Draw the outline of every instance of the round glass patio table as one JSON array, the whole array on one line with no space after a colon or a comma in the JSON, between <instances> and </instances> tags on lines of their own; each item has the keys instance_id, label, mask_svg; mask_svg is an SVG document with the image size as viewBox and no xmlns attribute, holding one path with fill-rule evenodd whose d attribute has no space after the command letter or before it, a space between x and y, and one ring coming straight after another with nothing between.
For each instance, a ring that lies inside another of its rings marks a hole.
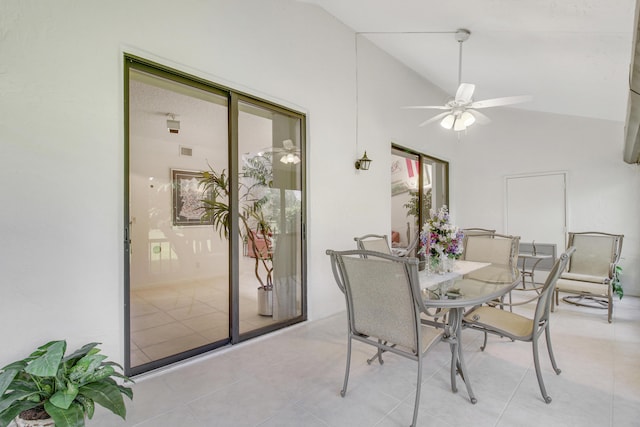
<instances>
[{"instance_id":1,"label":"round glass patio table","mask_svg":"<svg viewBox=\"0 0 640 427\"><path fill-rule=\"evenodd\" d=\"M445 328L445 340L450 344L452 356L451 365L451 386L453 392L457 392L456 379L456 374L460 374L464 382L471 401L474 405L477 400L472 390L462 351L461 335L462 319L466 308L494 301L498 304L501 298L519 284L521 276L516 268L512 266L464 261L456 261L453 272L442 275L425 272L418 272L421 289L422 303L420 308L428 316L434 316L433 310L447 310L449 314L446 322L441 323L424 320L425 323Z\"/></svg>"}]
</instances>

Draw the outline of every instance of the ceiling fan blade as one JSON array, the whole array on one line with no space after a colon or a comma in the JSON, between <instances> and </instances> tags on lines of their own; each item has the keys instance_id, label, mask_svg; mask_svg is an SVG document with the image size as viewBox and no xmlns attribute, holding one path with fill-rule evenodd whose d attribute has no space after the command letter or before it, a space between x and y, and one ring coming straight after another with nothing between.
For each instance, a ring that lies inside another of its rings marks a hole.
<instances>
[{"instance_id":1,"label":"ceiling fan blade","mask_svg":"<svg viewBox=\"0 0 640 427\"><path fill-rule=\"evenodd\" d=\"M528 95L524 95L520 96L514 96L508 97L496 98L473 102L473 103L468 106L475 109L508 105L526 102L531 101L532 96Z\"/></svg>"},{"instance_id":2,"label":"ceiling fan blade","mask_svg":"<svg viewBox=\"0 0 640 427\"><path fill-rule=\"evenodd\" d=\"M470 112L476 119L477 122L484 125L490 122L491 122L490 118L484 114L476 110L472 109L467 109L466 111Z\"/></svg>"},{"instance_id":3,"label":"ceiling fan blade","mask_svg":"<svg viewBox=\"0 0 640 427\"><path fill-rule=\"evenodd\" d=\"M437 109L446 110L450 109L450 107L441 105L442 106L405 106L400 108L407 109Z\"/></svg>"},{"instance_id":4,"label":"ceiling fan blade","mask_svg":"<svg viewBox=\"0 0 640 427\"><path fill-rule=\"evenodd\" d=\"M451 112L447 111L442 113L441 113L423 122L418 125L420 127L422 127L430 123L437 121L442 118L443 118Z\"/></svg>"},{"instance_id":5,"label":"ceiling fan blade","mask_svg":"<svg viewBox=\"0 0 640 427\"><path fill-rule=\"evenodd\" d=\"M475 88L474 84L465 83L461 83L457 90L455 97L455 101L459 103L467 103L471 101Z\"/></svg>"}]
</instances>

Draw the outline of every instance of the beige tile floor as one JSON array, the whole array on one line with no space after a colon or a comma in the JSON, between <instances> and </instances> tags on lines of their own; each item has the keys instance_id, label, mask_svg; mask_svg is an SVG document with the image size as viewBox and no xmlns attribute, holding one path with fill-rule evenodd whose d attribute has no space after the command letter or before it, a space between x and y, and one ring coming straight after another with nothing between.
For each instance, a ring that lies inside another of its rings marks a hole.
<instances>
[{"instance_id":1,"label":"beige tile floor","mask_svg":"<svg viewBox=\"0 0 640 427\"><path fill-rule=\"evenodd\" d=\"M131 291L131 365L136 366L227 338L229 329L228 321L229 313L228 283L226 278L212 278L155 286ZM253 259L242 258L241 270L246 278L241 283L239 307L240 307L240 333L274 323L271 317L258 315L257 308L256 280L253 276Z\"/></svg>"},{"instance_id":2,"label":"beige tile floor","mask_svg":"<svg viewBox=\"0 0 640 427\"><path fill-rule=\"evenodd\" d=\"M126 422L99 409L91 425L115 427L120 426L160 427L193 426L332 426L406 426L410 423L415 385L415 362L393 355L386 356L384 365L365 364L372 348L355 343L348 394L342 399L339 394L343 379L346 350L346 315L342 313L325 319L302 323L270 335L212 353L173 367L136 378L134 401L128 403L128 414ZM466 329L463 335L469 376L479 402L472 406L463 385L457 394L451 393L448 372L450 354L447 344L441 344L429 353L424 364L419 426L455 426L570 426L619 427L640 425L640 299L627 296L615 303L614 324L607 324L605 311L581 308L562 303L552 317L554 349L562 375L553 374L543 343L541 362L544 378L553 402L545 404L540 395L533 366L530 344L490 337L486 352L479 351L482 334ZM523 314L531 313L531 307L525 306L519 308Z\"/></svg>"}]
</instances>

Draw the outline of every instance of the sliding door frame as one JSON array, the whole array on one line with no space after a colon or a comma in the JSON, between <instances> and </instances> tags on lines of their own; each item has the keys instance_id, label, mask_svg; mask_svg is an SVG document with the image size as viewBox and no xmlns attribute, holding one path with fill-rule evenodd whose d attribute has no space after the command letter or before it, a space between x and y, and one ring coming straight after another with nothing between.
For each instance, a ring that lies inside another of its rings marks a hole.
<instances>
[{"instance_id":1,"label":"sliding door frame","mask_svg":"<svg viewBox=\"0 0 640 427\"><path fill-rule=\"evenodd\" d=\"M124 264L124 370L126 375L131 376L159 368L228 345L238 343L307 320L307 251L306 244L307 192L306 169L306 115L302 113L253 96L162 65L137 56L124 53L124 186L123 190L124 206L123 254ZM238 131L239 101L245 101L300 120L300 152L303 161L301 167L301 228L300 232L301 246L301 284L300 288L301 300L300 315L274 324L240 334L239 295L239 251L241 242L239 236L239 192L237 179L230 179L229 197L230 217L230 236L228 240L229 260L229 339L216 342L131 368L131 283L130 276L131 266L130 187L130 131L129 80L130 70L142 71L159 77L226 97L228 101L228 165L229 177L239 177Z\"/></svg>"},{"instance_id":2,"label":"sliding door frame","mask_svg":"<svg viewBox=\"0 0 640 427\"><path fill-rule=\"evenodd\" d=\"M395 151L409 155L418 158L418 171L419 169L418 184L418 206L423 206L423 193L422 189L424 188L424 164L426 160L442 164L446 177L446 181L443 188L444 204L448 205L450 200L449 189L449 183L450 179L449 172L449 162L423 153L415 150L392 143L391 148L392 154ZM424 212L419 208L418 224L424 224L430 212Z\"/></svg>"}]
</instances>

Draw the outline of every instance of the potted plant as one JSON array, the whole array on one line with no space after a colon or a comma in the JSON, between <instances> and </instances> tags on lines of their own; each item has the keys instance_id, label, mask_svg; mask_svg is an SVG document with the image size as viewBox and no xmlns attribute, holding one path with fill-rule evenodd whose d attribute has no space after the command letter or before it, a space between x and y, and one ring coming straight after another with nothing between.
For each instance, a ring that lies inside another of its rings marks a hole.
<instances>
[{"instance_id":1,"label":"potted plant","mask_svg":"<svg viewBox=\"0 0 640 427\"><path fill-rule=\"evenodd\" d=\"M612 289L615 294L620 298L618 299L622 299L624 292L621 284L622 268L621 266L617 265L615 265L613 273L613 277L611 281Z\"/></svg>"},{"instance_id":2,"label":"potted plant","mask_svg":"<svg viewBox=\"0 0 640 427\"><path fill-rule=\"evenodd\" d=\"M119 378L127 382L132 382L129 378L117 372L116 367L122 369L117 363L106 361L107 356L99 354L98 343L90 343L66 356L66 340L50 342L41 346L26 358L7 365L0 372L0 427L6 427L14 420L19 427L26 426L85 427L85 419L93 417L96 403L125 419L126 409L122 394L132 399L133 395L131 388L118 384L114 378Z\"/></svg>"},{"instance_id":3,"label":"potted plant","mask_svg":"<svg viewBox=\"0 0 640 427\"><path fill-rule=\"evenodd\" d=\"M273 237L275 227L269 216L265 215L266 207L271 203L271 199L269 190L272 185L272 172L271 153L266 152L246 159L239 177L239 210L238 215L240 223L239 233L242 241L251 242L250 248L258 248L257 236L261 236L261 250L254 250L254 273L259 283L258 290L258 312L262 315L272 315L273 265L274 242ZM225 169L218 173L212 168L202 173L201 184L208 198L203 200L203 212L201 222L210 222L221 237L229 239L230 221L229 199L230 193L230 181Z\"/></svg>"}]
</instances>

